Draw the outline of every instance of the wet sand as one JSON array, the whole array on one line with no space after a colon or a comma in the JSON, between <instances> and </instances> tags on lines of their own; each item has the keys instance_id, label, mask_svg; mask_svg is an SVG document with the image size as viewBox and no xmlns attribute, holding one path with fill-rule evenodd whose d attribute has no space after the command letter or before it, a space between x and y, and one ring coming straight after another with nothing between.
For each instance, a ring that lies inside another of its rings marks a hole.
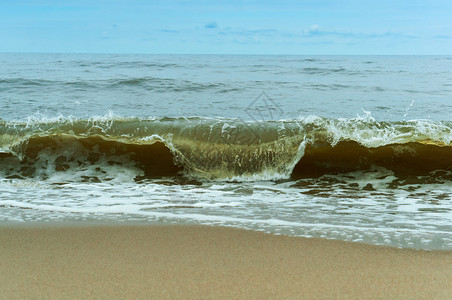
<instances>
[{"instance_id":1,"label":"wet sand","mask_svg":"<svg viewBox=\"0 0 452 300\"><path fill-rule=\"evenodd\" d=\"M134 299L139 298L168 299L229 299L233 298L256 299L372 298L411 299L421 298L446 299L452 295L452 251L422 251L392 248L317 239L294 238L228 228L193 226L48 227L36 228L0 227L0 299L47 298L51 299L74 298Z\"/></svg>"}]
</instances>

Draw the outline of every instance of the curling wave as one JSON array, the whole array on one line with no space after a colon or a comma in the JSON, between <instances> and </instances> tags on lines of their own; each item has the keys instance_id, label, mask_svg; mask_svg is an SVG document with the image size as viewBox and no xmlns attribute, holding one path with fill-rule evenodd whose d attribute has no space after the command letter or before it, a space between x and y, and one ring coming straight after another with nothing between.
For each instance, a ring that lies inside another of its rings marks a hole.
<instances>
[{"instance_id":1,"label":"curling wave","mask_svg":"<svg viewBox=\"0 0 452 300\"><path fill-rule=\"evenodd\" d=\"M246 122L235 119L216 119L195 117L185 118L153 118L148 119L126 118L111 115L86 119L67 117L52 118L32 117L25 121L0 121L0 176L7 178L20 178L35 177L46 179L56 176L61 179L64 174L83 181L96 181L113 180L114 174L128 172L131 178L137 180L150 177L184 175L188 177L219 180L272 180L320 176L329 173L343 173L358 170L369 170L376 165L392 170L399 177L442 174L452 171L452 121L437 122L426 120L395 122L378 122L368 114L354 119L330 119L314 116L292 120L260 122Z\"/></svg>"}]
</instances>

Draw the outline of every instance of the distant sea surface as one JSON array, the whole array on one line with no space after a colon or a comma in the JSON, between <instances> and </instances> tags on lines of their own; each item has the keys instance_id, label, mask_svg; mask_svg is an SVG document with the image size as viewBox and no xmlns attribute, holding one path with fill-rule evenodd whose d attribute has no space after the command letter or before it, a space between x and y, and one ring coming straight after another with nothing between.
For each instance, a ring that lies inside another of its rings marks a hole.
<instances>
[{"instance_id":1,"label":"distant sea surface","mask_svg":"<svg viewBox=\"0 0 452 300\"><path fill-rule=\"evenodd\" d=\"M33 54L2 53L0 61L0 225L84 223L105 224L200 224L230 226L285 235L335 239L407 248L430 249L452 249L452 56L295 56Z\"/></svg>"}]
</instances>

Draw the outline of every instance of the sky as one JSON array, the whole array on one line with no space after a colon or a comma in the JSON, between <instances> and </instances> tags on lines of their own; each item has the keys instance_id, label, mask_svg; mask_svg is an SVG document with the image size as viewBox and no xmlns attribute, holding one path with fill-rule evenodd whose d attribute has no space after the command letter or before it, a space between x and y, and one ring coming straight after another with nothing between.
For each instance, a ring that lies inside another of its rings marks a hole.
<instances>
[{"instance_id":1,"label":"sky","mask_svg":"<svg viewBox=\"0 0 452 300\"><path fill-rule=\"evenodd\" d=\"M217 1L195 0L191 1L135 0L14 0L0 0L0 52L99 53L203 54L238 54L363 55L452 55L452 0L379 0L370 1L362 0L252 1Z\"/></svg>"}]
</instances>

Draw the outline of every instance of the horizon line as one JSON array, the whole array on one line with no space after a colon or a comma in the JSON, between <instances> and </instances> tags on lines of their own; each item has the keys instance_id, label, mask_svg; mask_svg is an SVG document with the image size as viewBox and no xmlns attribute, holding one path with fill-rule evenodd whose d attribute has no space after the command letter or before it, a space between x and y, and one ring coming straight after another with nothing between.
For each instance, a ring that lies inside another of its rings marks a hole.
<instances>
[{"instance_id":1,"label":"horizon line","mask_svg":"<svg viewBox=\"0 0 452 300\"><path fill-rule=\"evenodd\" d=\"M452 56L452 54L358 54L360 53L352 54L323 54L315 53L317 54L309 53L304 54L298 53L169 53L147 52L59 52L37 51L0 51L0 54L54 54L59 55L63 54L66 55L70 54L77 55L77 54L82 55L183 55L197 55L214 56L218 55L237 56Z\"/></svg>"}]
</instances>

